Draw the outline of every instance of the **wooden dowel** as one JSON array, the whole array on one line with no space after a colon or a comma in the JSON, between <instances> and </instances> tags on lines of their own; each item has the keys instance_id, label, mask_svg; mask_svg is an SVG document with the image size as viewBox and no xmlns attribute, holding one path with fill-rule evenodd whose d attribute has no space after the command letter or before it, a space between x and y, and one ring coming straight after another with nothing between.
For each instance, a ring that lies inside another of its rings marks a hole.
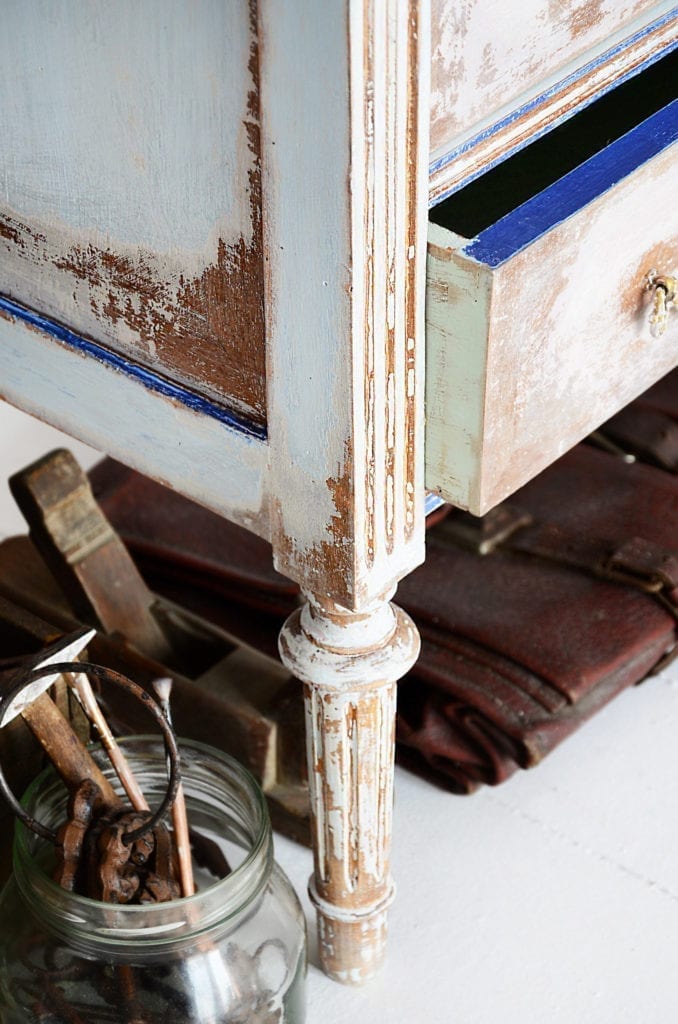
<instances>
[{"instance_id":1,"label":"wooden dowel","mask_svg":"<svg viewBox=\"0 0 678 1024\"><path fill-rule=\"evenodd\" d=\"M190 840L184 792L182 783L178 788L175 800L172 809L172 816L182 896L189 896L195 894L195 886L192 866ZM171 678L165 677L154 681L153 686L157 696L164 715L169 724L172 724L170 701L172 682Z\"/></svg>"},{"instance_id":2,"label":"wooden dowel","mask_svg":"<svg viewBox=\"0 0 678 1024\"><path fill-rule=\"evenodd\" d=\"M79 698L85 712L99 734L100 740L123 787L134 809L138 811L149 811L150 807L122 751L116 741L99 706L89 681L85 674L81 673L77 675L67 675L67 680Z\"/></svg>"},{"instance_id":3,"label":"wooden dowel","mask_svg":"<svg viewBox=\"0 0 678 1024\"><path fill-rule=\"evenodd\" d=\"M190 839L184 791L181 783L172 810L172 818L175 836L175 844L179 869L179 879L183 897L195 894L195 886L192 867Z\"/></svg>"}]
</instances>

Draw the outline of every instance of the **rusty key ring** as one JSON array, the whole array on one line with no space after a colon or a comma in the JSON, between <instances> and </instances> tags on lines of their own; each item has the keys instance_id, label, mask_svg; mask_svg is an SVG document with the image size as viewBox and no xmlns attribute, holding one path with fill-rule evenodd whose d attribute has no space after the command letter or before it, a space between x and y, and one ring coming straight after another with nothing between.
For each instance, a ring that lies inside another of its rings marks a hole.
<instances>
[{"instance_id":1,"label":"rusty key ring","mask_svg":"<svg viewBox=\"0 0 678 1024\"><path fill-rule=\"evenodd\" d=\"M33 670L20 676L15 684L0 702L0 730L12 704L25 688L47 675L75 674L79 673L95 677L104 682L111 682L126 690L142 702L153 716L163 732L169 764L168 787L162 802L144 825L123 834L122 841L128 846L156 827L169 811L175 799L180 782L180 756L175 736L160 707L151 695L140 686L117 671L90 663L78 662L52 663ZM9 788L0 763L0 791L14 813L29 830L55 844L57 840L57 834L31 817Z\"/></svg>"}]
</instances>

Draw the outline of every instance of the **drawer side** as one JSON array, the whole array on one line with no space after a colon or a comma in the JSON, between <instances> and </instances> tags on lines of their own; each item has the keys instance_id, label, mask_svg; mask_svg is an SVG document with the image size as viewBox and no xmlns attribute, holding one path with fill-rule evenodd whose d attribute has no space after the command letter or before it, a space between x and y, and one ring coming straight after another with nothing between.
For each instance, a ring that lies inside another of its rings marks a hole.
<instances>
[{"instance_id":1,"label":"drawer side","mask_svg":"<svg viewBox=\"0 0 678 1024\"><path fill-rule=\"evenodd\" d=\"M476 357L474 409L483 404L483 416L467 424L468 434L460 442L454 398L431 419L436 428L427 433L427 486L478 515L484 513L516 490L678 363L678 310L670 308L666 334L655 338L650 331L651 297L644 284L652 267L664 274L678 273L678 205L674 202L676 147L674 143L612 188L490 271L489 289L474 260L456 274L477 275L484 283L477 303L488 315L483 378L477 360L478 335L463 328L469 296L460 301L451 290L445 298L431 291L427 356L431 387L453 393L454 384L464 373L471 348ZM437 241L454 247L454 235L436 228Z\"/></svg>"},{"instance_id":2,"label":"drawer side","mask_svg":"<svg viewBox=\"0 0 678 1024\"><path fill-rule=\"evenodd\" d=\"M470 508L480 503L480 456L484 437L488 349L491 312L492 274L486 267L457 253L453 234L431 223L429 227L426 316L427 341L426 404L426 451L427 485L431 490L437 490L459 507Z\"/></svg>"}]
</instances>

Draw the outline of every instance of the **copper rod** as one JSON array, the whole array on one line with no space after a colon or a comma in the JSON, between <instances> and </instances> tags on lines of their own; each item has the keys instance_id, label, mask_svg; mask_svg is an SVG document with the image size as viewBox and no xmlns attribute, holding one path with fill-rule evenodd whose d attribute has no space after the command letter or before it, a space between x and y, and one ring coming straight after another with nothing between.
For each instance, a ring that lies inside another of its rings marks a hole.
<instances>
[{"instance_id":1,"label":"copper rod","mask_svg":"<svg viewBox=\"0 0 678 1024\"><path fill-rule=\"evenodd\" d=\"M78 697L85 712L99 734L100 740L123 787L134 809L138 811L149 811L150 807L122 751L117 743L99 706L88 678L84 673L65 677Z\"/></svg>"}]
</instances>

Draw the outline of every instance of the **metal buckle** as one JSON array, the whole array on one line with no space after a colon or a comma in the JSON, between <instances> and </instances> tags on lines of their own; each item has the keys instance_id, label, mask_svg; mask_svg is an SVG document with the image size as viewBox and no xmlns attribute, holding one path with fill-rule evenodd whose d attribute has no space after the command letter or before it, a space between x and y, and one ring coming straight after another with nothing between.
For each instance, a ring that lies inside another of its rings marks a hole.
<instances>
[{"instance_id":1,"label":"metal buckle","mask_svg":"<svg viewBox=\"0 0 678 1024\"><path fill-rule=\"evenodd\" d=\"M505 503L498 506L482 517L475 517L465 513L453 513L435 528L436 535L448 538L460 546L481 555L489 554L506 541L519 530L532 524L532 516L515 506Z\"/></svg>"}]
</instances>

